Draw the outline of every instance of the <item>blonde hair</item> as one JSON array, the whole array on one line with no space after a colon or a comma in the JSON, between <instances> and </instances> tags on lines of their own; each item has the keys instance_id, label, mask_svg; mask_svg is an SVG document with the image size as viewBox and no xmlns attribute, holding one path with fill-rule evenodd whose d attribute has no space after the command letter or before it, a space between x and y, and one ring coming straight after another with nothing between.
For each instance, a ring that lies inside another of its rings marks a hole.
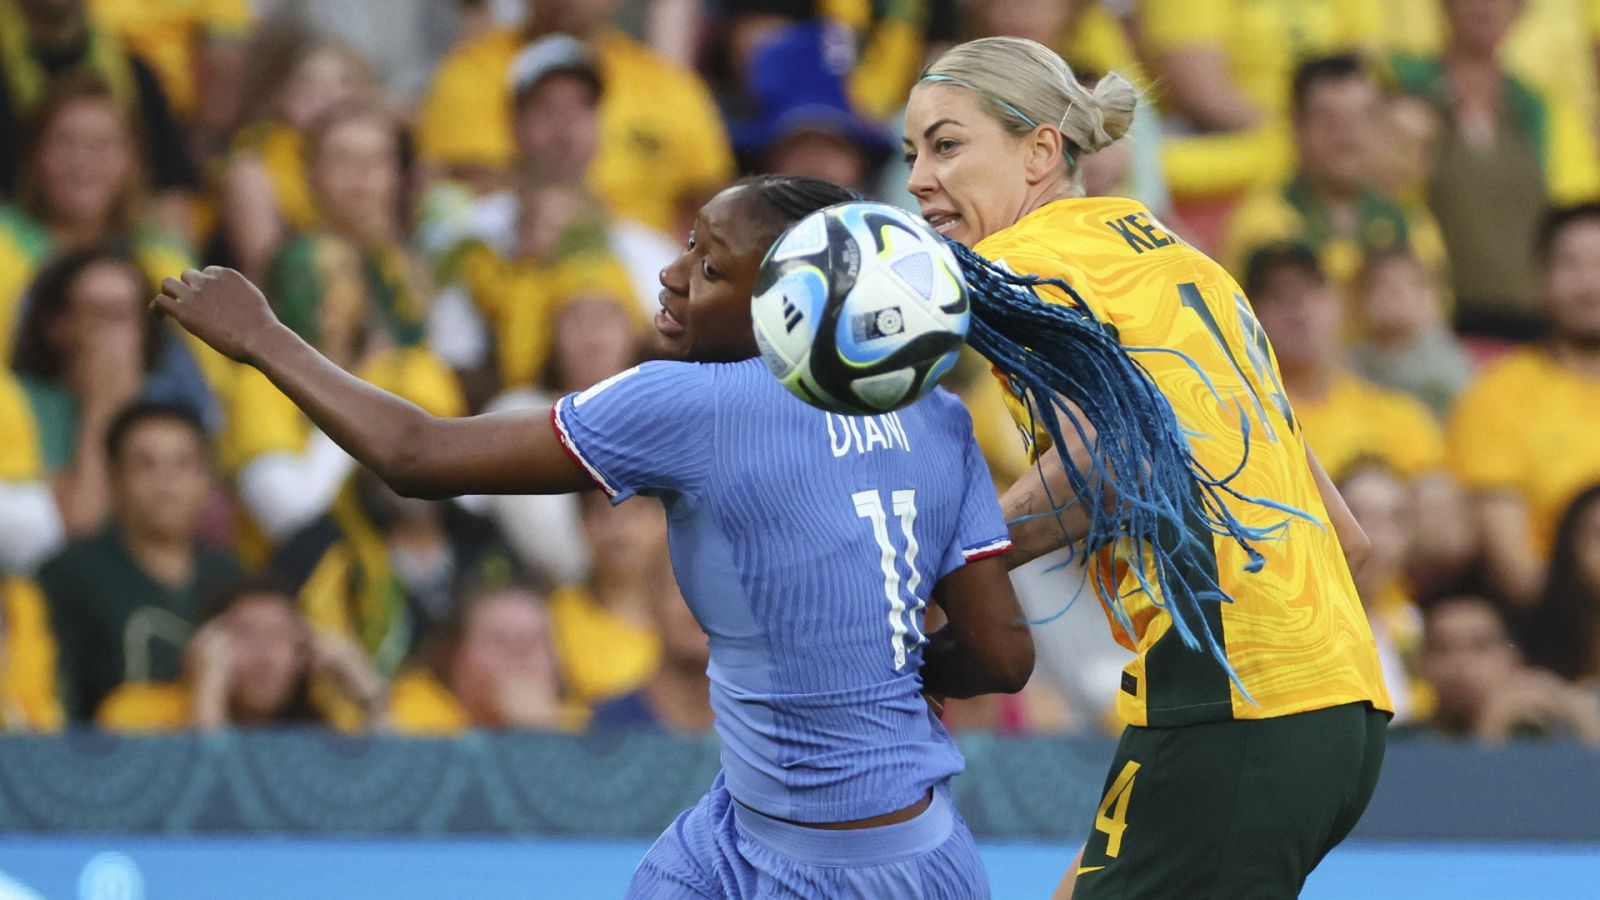
<instances>
[{"instance_id":1,"label":"blonde hair","mask_svg":"<svg viewBox=\"0 0 1600 900\"><path fill-rule=\"evenodd\" d=\"M960 44L943 54L923 72L920 81L951 83L977 92L986 110L1013 135L1023 135L1042 125L1054 126L1062 135L1070 172L1076 170L1078 157L1106 148L1129 133L1139 97L1138 91L1126 78L1114 72L1105 75L1090 89L1081 84L1065 61L1058 54L1034 40L1011 37L988 37Z\"/></svg>"}]
</instances>

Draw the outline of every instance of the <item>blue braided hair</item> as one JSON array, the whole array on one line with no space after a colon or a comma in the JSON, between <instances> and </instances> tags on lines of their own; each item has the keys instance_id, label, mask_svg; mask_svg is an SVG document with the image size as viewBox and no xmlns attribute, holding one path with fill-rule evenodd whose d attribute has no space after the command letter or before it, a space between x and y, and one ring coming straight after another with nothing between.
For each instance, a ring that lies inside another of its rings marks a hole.
<instances>
[{"instance_id":1,"label":"blue braided hair","mask_svg":"<svg viewBox=\"0 0 1600 900\"><path fill-rule=\"evenodd\" d=\"M1082 470L1065 451L1059 454L1075 497L1063 500L1084 504L1090 523L1085 545L1090 553L1121 542L1141 591L1169 612L1175 630L1189 649L1207 649L1248 698L1204 612L1206 604L1232 601L1217 582L1211 538L1219 534L1235 541L1248 553L1247 571L1259 570L1264 560L1253 544L1279 536L1288 521L1265 527L1246 527L1224 504L1225 497L1244 500L1302 517L1306 514L1269 500L1245 496L1228 485L1238 469L1219 477L1208 471L1194 456L1170 403L1133 354L1144 350L1124 347L1114 327L1100 320L1065 281L1014 273L951 241L969 287L971 318L967 341L1004 376L1035 419L1058 447L1065 447L1063 418L1090 451L1090 463ZM1095 577L1095 589L1130 635L1133 628L1117 586ZM1056 287L1072 301L1066 304L1045 302L1033 290L1039 286ZM1249 451L1249 419L1244 415L1245 458ZM1056 513L1069 505L1051 497ZM1081 409L1081 419L1064 400ZM1090 441L1086 425L1096 433Z\"/></svg>"}]
</instances>

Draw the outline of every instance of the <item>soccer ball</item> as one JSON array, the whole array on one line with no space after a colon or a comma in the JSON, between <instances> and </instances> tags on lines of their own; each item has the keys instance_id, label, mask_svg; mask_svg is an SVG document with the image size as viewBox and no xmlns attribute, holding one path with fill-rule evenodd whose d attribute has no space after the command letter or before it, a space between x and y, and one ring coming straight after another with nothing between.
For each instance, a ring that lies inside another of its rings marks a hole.
<instances>
[{"instance_id":1,"label":"soccer ball","mask_svg":"<svg viewBox=\"0 0 1600 900\"><path fill-rule=\"evenodd\" d=\"M844 414L875 414L902 408L926 394L955 363L970 320L967 288L954 253L922 219L891 205L873 202L852 202L825 208L798 221L775 242L762 263L752 304L753 329L764 361L787 389L815 407Z\"/></svg>"}]
</instances>

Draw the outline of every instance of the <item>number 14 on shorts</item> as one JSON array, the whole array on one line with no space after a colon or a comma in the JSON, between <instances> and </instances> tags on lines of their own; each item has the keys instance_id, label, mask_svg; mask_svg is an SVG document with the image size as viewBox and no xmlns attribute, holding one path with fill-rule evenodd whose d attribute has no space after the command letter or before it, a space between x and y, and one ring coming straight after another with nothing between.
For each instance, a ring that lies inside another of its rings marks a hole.
<instances>
[{"instance_id":1,"label":"number 14 on shorts","mask_svg":"<svg viewBox=\"0 0 1600 900\"><path fill-rule=\"evenodd\" d=\"M1124 834L1127 828L1126 816L1136 775L1140 768L1139 762L1129 760L1117 775L1106 792L1096 813L1095 830L1107 834L1106 857L1115 858L1119 856Z\"/></svg>"}]
</instances>

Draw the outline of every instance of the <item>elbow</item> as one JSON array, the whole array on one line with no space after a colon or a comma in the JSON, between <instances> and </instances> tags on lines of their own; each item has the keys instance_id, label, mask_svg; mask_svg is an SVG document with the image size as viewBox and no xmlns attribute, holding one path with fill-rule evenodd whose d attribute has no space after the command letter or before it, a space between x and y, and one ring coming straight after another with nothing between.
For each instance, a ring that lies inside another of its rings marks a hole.
<instances>
[{"instance_id":1,"label":"elbow","mask_svg":"<svg viewBox=\"0 0 1600 900\"><path fill-rule=\"evenodd\" d=\"M1373 547L1370 539L1360 528L1352 529L1352 533L1340 538L1349 570L1354 576L1359 573L1371 555Z\"/></svg>"},{"instance_id":2,"label":"elbow","mask_svg":"<svg viewBox=\"0 0 1600 900\"><path fill-rule=\"evenodd\" d=\"M991 666L991 679L993 692L1012 694L1020 692L1030 680L1035 664L1035 649L1031 635L1024 626L1019 637L1011 642L1006 653Z\"/></svg>"},{"instance_id":3,"label":"elbow","mask_svg":"<svg viewBox=\"0 0 1600 900\"><path fill-rule=\"evenodd\" d=\"M447 495L440 492L437 479L433 475L427 448L432 444L428 431L433 418L419 410L414 418L403 426L395 437L378 454L374 454L370 468L393 491L404 498L429 500L442 499Z\"/></svg>"}]
</instances>

